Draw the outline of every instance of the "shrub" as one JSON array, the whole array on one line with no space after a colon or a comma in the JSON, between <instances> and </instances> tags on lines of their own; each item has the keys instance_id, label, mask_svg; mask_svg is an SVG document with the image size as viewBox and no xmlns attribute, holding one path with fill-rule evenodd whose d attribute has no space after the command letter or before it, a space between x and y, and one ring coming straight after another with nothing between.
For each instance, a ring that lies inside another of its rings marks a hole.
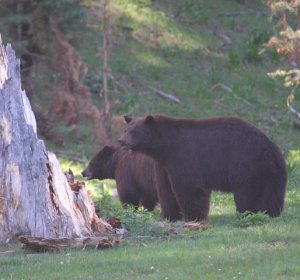
<instances>
[{"instance_id":1,"label":"shrub","mask_svg":"<svg viewBox=\"0 0 300 280\"><path fill-rule=\"evenodd\" d=\"M253 213L249 211L245 211L247 212L237 214L237 218L232 222L232 225L238 227L243 227L241 228L252 226L259 226L264 224L268 222L270 218L269 217L265 212L261 212Z\"/></svg>"}]
</instances>

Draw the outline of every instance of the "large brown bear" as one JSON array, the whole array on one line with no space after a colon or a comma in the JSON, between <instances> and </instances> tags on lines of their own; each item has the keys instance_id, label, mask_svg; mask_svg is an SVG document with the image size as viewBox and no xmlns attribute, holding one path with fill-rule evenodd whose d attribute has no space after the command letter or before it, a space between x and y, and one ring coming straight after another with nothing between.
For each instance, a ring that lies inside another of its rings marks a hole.
<instances>
[{"instance_id":1,"label":"large brown bear","mask_svg":"<svg viewBox=\"0 0 300 280\"><path fill-rule=\"evenodd\" d=\"M283 210L285 191L287 180L287 171L284 158L278 147L261 131L249 123L240 119L232 117L221 117L202 119L181 119L158 115L135 119L125 118L128 125L123 135L119 140L122 146L135 152L140 152L155 159L160 167L157 171L158 194L162 210L169 213L171 217L177 217L178 213L169 208L178 202L183 216L186 220L199 220L207 218L209 210L209 202L212 189L233 193L236 206L238 212L252 211L250 212L264 211L271 217L279 216Z\"/></svg>"},{"instance_id":2,"label":"large brown bear","mask_svg":"<svg viewBox=\"0 0 300 280\"><path fill-rule=\"evenodd\" d=\"M87 167L81 174L88 179L97 179L101 180L106 179L115 179L116 181L117 189L120 200L123 204L130 204L137 207L140 205L152 212L158 200L155 185L154 171L155 163L152 159L142 154L130 152L119 147L110 146L106 146L101 150L92 158Z\"/></svg>"}]
</instances>

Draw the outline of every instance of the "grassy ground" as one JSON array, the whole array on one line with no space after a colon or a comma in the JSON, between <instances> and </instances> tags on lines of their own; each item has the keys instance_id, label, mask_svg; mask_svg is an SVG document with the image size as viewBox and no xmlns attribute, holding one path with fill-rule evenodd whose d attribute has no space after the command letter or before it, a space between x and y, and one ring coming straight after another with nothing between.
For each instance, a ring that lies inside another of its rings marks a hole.
<instances>
[{"instance_id":1,"label":"grassy ground","mask_svg":"<svg viewBox=\"0 0 300 280\"><path fill-rule=\"evenodd\" d=\"M258 55L261 46L273 32L272 25L268 19L268 10L262 5L262 1L239 1L229 0L201 1L189 0L183 1L113 0L115 24L112 40L112 53L110 61L113 77L110 81L111 97L121 102L115 109L117 114L144 115L150 113L163 113L176 116L201 117L217 115L235 115L249 120L265 131L284 151L289 165L289 182L284 213L280 218L271 219L258 215L251 219L236 216L232 195L217 193L213 194L208 222L209 228L205 231L188 231L181 229L177 235L171 234L158 223L158 210L153 214L121 210L120 205L108 198L102 206L102 213L118 213L131 231L125 235L123 244L118 248L105 251L70 251L59 254L35 254L20 250L10 256L0 254L0 279L271 279L299 279L300 243L300 225L299 220L300 206L299 131L295 129L285 106L288 90L282 87L281 82L270 79L266 74L283 65L283 61L271 53ZM101 45L100 35L97 30L84 32L85 40L81 40L84 33L79 30L70 38L90 67L87 82L98 93L101 87L100 62L94 57ZM49 149L67 151L86 160L98 150L85 122L81 123L75 135L71 128L59 127L66 140L66 147L60 148L47 141ZM111 193L114 185L112 181L99 182L95 181L87 183L94 198L99 200L100 190ZM85 164L74 163L68 158L60 158L64 171L71 167L78 177ZM177 96L182 100L183 105L178 105L160 97L153 91L152 87ZM0 251L19 249L18 245L9 244L0 247Z\"/></svg>"},{"instance_id":2,"label":"grassy ground","mask_svg":"<svg viewBox=\"0 0 300 280\"><path fill-rule=\"evenodd\" d=\"M300 229L299 217L300 209L300 190L298 186L300 161L300 152L294 152L289 154L288 161L290 177L286 198L285 209L281 217L272 219L260 214L252 216L241 217L236 214L232 195L218 192L213 193L211 201L211 209L208 221L208 229L203 231L182 229L182 222L172 224L159 222L158 208L154 213L148 213L141 210L135 212L130 209L123 211L118 201L113 200L107 195L102 197L101 209L103 216L120 214L124 225L130 230L124 235L123 241L119 247L103 251L91 249L82 251L76 250L70 250L60 253L52 253L36 254L26 250L20 250L20 244L11 243L0 247L0 257L1 279L271 279L299 279L300 243L299 233ZM63 162L64 169L71 166L76 171L76 165ZM13 254L6 254L11 250Z\"/></svg>"},{"instance_id":3,"label":"grassy ground","mask_svg":"<svg viewBox=\"0 0 300 280\"><path fill-rule=\"evenodd\" d=\"M257 216L246 224L235 215L232 196L219 193L213 195L211 211L208 222L209 228L204 231L179 230L179 235L171 235L164 231L153 231L153 224L151 219L146 219L140 216L135 219L142 219L142 223L135 222L140 227L133 229L133 233L125 235L123 244L118 248L103 251L89 250L84 251L72 250L59 254L33 254L27 251L18 251L11 256L0 255L1 279L269 279L299 279L300 243L299 231L300 191L290 185L287 193L285 213L280 218L272 219L265 217L261 219ZM1 251L14 250L16 245L9 244L1 248Z\"/></svg>"}]
</instances>

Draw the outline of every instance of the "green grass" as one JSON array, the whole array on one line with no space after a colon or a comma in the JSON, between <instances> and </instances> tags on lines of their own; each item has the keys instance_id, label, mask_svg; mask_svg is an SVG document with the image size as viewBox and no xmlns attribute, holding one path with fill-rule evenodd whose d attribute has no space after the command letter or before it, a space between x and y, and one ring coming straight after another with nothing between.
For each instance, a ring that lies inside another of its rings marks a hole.
<instances>
[{"instance_id":1,"label":"green grass","mask_svg":"<svg viewBox=\"0 0 300 280\"><path fill-rule=\"evenodd\" d=\"M144 220L144 227L143 236L129 234L125 235L124 240L120 247L103 251L91 250L71 250L58 254L33 254L28 251L18 251L12 256L4 256L0 255L1 279L269 279L298 279L300 271L299 263L300 259L299 215L300 207L300 188L287 191L286 207L282 217L272 219L268 218L259 224L252 224L246 227L232 224L237 218L230 195L218 193L214 195L210 215L208 220L209 228L205 231L195 231L181 230L179 235L168 235L166 231L154 233L152 224L147 224L150 220ZM0 248L2 251L15 248L10 244Z\"/></svg>"},{"instance_id":2,"label":"green grass","mask_svg":"<svg viewBox=\"0 0 300 280\"><path fill-rule=\"evenodd\" d=\"M183 239L170 242L151 243L145 247L123 248L101 252L75 252L71 251L67 254L58 255L32 256L14 257L3 263L12 270L8 272L2 270L1 277L5 279L181 279L198 279L202 277L206 279L266 279L270 277L274 279L298 279L299 269L297 254L300 245L293 241L287 242L271 238L272 234L260 229L250 235L246 232L239 233L240 239L232 238L237 232L231 231L221 236L216 236L207 232L200 237L192 239ZM262 235L270 235L269 241L263 240Z\"/></svg>"}]
</instances>

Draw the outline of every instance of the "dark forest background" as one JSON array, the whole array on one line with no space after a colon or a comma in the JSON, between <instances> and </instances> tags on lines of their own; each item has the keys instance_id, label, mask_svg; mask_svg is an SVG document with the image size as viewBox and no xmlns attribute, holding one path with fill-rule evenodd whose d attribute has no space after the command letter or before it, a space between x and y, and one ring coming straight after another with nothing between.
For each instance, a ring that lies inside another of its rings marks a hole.
<instances>
[{"instance_id":1,"label":"dark forest background","mask_svg":"<svg viewBox=\"0 0 300 280\"><path fill-rule=\"evenodd\" d=\"M286 105L286 99L290 92L279 79L273 79L266 74L281 69L288 69L289 61L275 49L265 47L270 39L279 34L278 15L271 16L270 5L274 2L293 2L289 1L263 1L231 0L203 1L187 0L183 1L135 0L93 0L5 0L0 2L0 29L4 43L11 43L21 59L22 83L30 100L38 122L38 132L51 149L76 156L83 159L88 158L104 144L117 138L124 127L122 115L138 116L159 113L181 117L203 117L219 115L234 115L248 120L261 128L286 151L298 149L299 132ZM294 102L297 108L297 97Z\"/></svg>"}]
</instances>

